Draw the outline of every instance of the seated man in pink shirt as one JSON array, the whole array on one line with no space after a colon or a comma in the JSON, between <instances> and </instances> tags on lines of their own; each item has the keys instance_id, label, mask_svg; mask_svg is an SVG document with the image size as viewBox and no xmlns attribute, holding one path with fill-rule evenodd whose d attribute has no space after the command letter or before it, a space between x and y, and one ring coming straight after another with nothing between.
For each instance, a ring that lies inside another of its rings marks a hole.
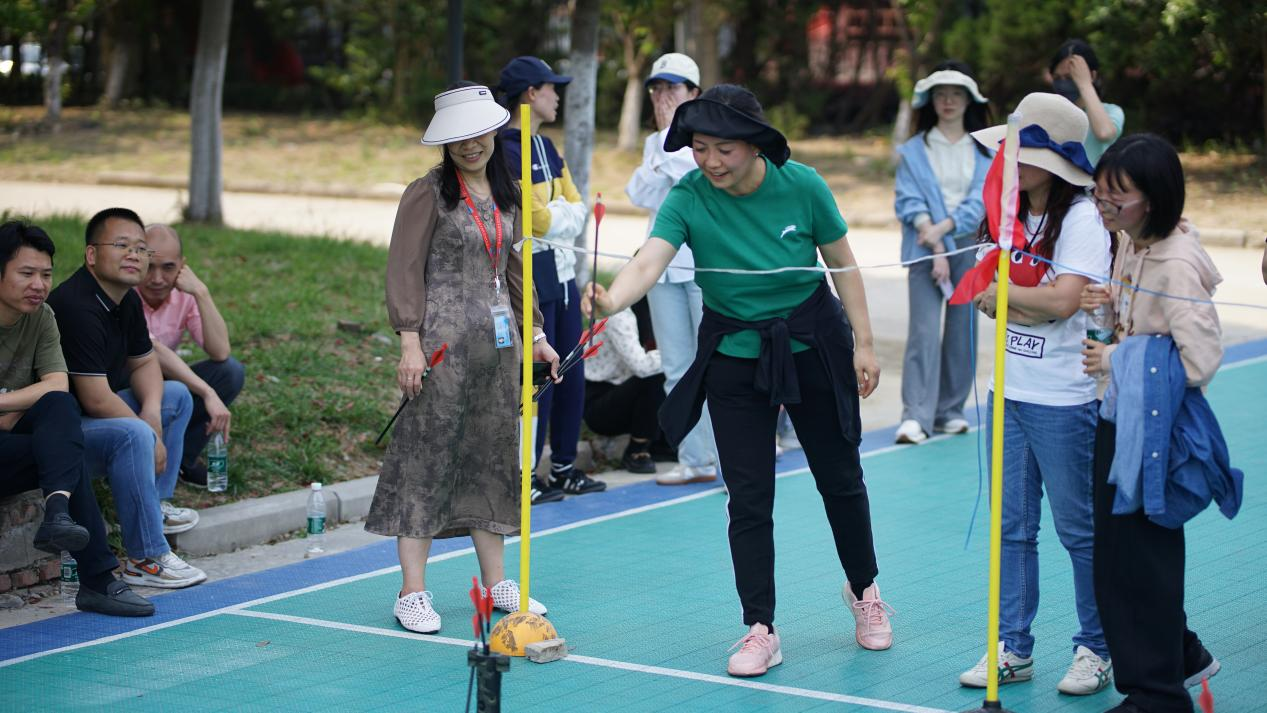
<instances>
[{"instance_id":1,"label":"seated man in pink shirt","mask_svg":"<svg viewBox=\"0 0 1267 713\"><path fill-rule=\"evenodd\" d=\"M164 378L185 383L193 397L194 408L185 436L183 458L179 475L180 480L195 487L206 488L207 468L198 458L213 432L222 432L228 439L230 416L228 407L244 386L244 366L231 356L227 326L205 285L185 262L181 240L175 231L167 225L155 224L146 228L146 239L154 255L150 262L146 278L135 288L142 298L144 313ZM189 366L175 351L186 332L207 353L208 359Z\"/></svg>"}]
</instances>

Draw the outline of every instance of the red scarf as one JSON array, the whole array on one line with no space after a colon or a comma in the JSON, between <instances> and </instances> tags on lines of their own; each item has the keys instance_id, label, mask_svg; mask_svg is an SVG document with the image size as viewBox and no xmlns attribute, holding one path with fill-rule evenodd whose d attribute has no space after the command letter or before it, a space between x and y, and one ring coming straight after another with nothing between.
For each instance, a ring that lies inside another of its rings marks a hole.
<instances>
[{"instance_id":1,"label":"red scarf","mask_svg":"<svg viewBox=\"0 0 1267 713\"><path fill-rule=\"evenodd\" d=\"M950 300L950 305L966 304L972 301L973 297L987 288L995 276L1000 250L997 246L1002 218L1002 186L1004 143L1002 141L985 178L982 196L985 204L988 234L996 246L961 278ZM1049 263L1030 259L1017 260L1025 256L1014 255L1009 271L1011 284L1028 287L1037 286L1050 267ZM1012 226L1012 249L1030 251L1030 242L1026 239L1024 222L1016 219ZM1019 210L1019 190L1013 207L1014 213Z\"/></svg>"}]
</instances>

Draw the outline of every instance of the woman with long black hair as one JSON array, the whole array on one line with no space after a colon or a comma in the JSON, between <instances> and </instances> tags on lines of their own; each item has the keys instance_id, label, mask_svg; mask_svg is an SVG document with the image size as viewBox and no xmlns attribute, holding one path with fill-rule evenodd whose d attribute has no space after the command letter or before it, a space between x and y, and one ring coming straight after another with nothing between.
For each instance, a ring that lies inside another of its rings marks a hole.
<instances>
[{"instance_id":1,"label":"woman with long black hair","mask_svg":"<svg viewBox=\"0 0 1267 713\"><path fill-rule=\"evenodd\" d=\"M421 143L443 147L442 163L406 189L399 206L389 250L386 287L388 317L402 340L397 382L409 401L396 424L366 522L367 531L397 537L403 582L393 613L404 628L421 633L437 633L442 621L425 586L425 568L432 539L471 535L479 562L482 582L502 611L518 610L518 583L504 577L503 539L520 531L519 434L517 410L521 361L527 351L535 361L550 362L557 373L558 356L545 340L534 296L534 341L527 350L520 344L522 305L522 263L515 246L523 237L517 185L498 154L502 149L496 130L509 120L509 113L496 103L488 88L463 81L435 98L436 112ZM428 375L427 360L442 344L449 344L443 363ZM529 610L544 615L546 608L530 598Z\"/></svg>"},{"instance_id":2,"label":"woman with long black hair","mask_svg":"<svg viewBox=\"0 0 1267 713\"><path fill-rule=\"evenodd\" d=\"M775 605L773 511L775 484L774 439L780 403L791 416L824 504L846 580L842 595L855 620L855 640L866 649L887 649L893 641L887 606L880 597L868 499L859 458L860 427L859 398L869 396L878 384L879 374L861 274L854 270L831 274L842 300L833 296L817 266L819 253L831 269L857 266L845 235L847 227L824 180L810 167L791 160L786 138L765 122L760 103L750 91L734 85L719 85L677 108L664 144L666 152L690 145L699 169L684 175L661 205L650 238L607 288L586 286L582 309L596 308L610 314L626 308L650 289L684 243L692 248L696 267L740 272L696 272L704 306L696 358L659 412L669 443L678 444L698 419L706 396L728 494L730 548L746 632L728 663L728 674L757 677L782 661L780 639L774 628ZM595 290L594 306L587 298Z\"/></svg>"}]
</instances>

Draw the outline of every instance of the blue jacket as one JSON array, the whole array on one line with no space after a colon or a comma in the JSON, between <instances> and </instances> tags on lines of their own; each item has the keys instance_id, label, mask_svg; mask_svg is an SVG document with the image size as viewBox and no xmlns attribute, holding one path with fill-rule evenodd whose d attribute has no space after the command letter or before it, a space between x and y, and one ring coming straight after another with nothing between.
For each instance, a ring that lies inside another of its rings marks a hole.
<instances>
[{"instance_id":1,"label":"blue jacket","mask_svg":"<svg viewBox=\"0 0 1267 713\"><path fill-rule=\"evenodd\" d=\"M1112 511L1118 515L1136 512L1142 506L1150 521L1175 530L1216 501L1227 519L1237 515L1243 496L1243 472L1230 466L1228 449L1216 419L1200 388L1186 386L1186 374L1175 343L1169 335L1137 335L1126 338L1112 354L1110 384L1101 407L1101 417L1116 423L1115 453L1108 480L1118 487Z\"/></svg>"},{"instance_id":2,"label":"blue jacket","mask_svg":"<svg viewBox=\"0 0 1267 713\"><path fill-rule=\"evenodd\" d=\"M972 185L964 199L951 215L947 213L941 189L928 157L923 133L918 133L898 148L899 163L897 168L895 187L895 213L902 225L901 261L905 262L931 254L930 250L918 244L914 220L920 213L927 213L935 224L949 216L954 221L954 228L943 238L948 251L956 248L955 237L975 233L984 216L982 190L991 159L975 149L973 153L976 160Z\"/></svg>"}]
</instances>

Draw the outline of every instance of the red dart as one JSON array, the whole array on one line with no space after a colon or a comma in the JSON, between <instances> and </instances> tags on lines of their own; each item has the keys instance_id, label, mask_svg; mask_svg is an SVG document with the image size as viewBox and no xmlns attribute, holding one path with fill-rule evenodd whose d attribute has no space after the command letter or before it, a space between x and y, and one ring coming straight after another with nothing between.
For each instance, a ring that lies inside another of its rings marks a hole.
<instances>
[{"instance_id":1,"label":"red dart","mask_svg":"<svg viewBox=\"0 0 1267 713\"><path fill-rule=\"evenodd\" d=\"M596 229L601 223L606 211L600 192L597 195L596 201L593 209L596 225Z\"/></svg>"},{"instance_id":2,"label":"red dart","mask_svg":"<svg viewBox=\"0 0 1267 713\"><path fill-rule=\"evenodd\" d=\"M586 350L582 356L582 360L588 359L594 355L605 342L600 341L596 343L591 347Z\"/></svg>"},{"instance_id":3,"label":"red dart","mask_svg":"<svg viewBox=\"0 0 1267 713\"><path fill-rule=\"evenodd\" d=\"M1214 713L1214 700L1208 684L1208 678L1202 678L1202 691L1199 695L1198 702L1203 713Z\"/></svg>"},{"instance_id":4,"label":"red dart","mask_svg":"<svg viewBox=\"0 0 1267 713\"><path fill-rule=\"evenodd\" d=\"M433 368L443 361L444 356L448 346L448 343L443 343L432 355L429 364L429 368Z\"/></svg>"}]
</instances>

